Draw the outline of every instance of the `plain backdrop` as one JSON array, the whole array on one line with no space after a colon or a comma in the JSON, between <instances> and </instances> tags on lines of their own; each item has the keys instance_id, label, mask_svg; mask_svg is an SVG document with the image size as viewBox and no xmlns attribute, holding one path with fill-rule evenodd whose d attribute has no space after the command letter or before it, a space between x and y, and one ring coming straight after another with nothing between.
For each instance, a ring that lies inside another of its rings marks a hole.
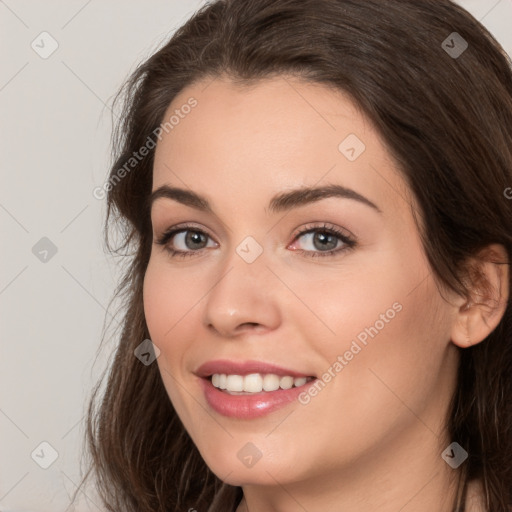
<instances>
[{"instance_id":1,"label":"plain backdrop","mask_svg":"<svg viewBox=\"0 0 512 512\"><path fill-rule=\"evenodd\" d=\"M112 346L101 352L95 363L104 323L112 318L106 309L119 275L115 261L104 252L102 231L105 203L93 197L93 188L103 185L110 162L109 144L112 127L111 101L121 84L140 62L153 53L203 2L199 0L155 0L151 2L107 0L0 0L0 65L1 153L0 223L2 231L0 278L1 338L0 377L0 512L102 511L93 490L81 495L75 506L67 507L79 481L85 408L91 389L107 362ZM512 0L459 0L463 5L493 33L508 53L512 56Z\"/></svg>"}]
</instances>

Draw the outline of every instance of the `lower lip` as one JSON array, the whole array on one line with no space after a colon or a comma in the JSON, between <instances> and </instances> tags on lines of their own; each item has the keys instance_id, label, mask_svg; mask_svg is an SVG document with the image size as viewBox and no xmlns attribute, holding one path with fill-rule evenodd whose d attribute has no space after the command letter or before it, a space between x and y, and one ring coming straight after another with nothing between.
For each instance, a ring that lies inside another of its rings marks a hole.
<instances>
[{"instance_id":1,"label":"lower lip","mask_svg":"<svg viewBox=\"0 0 512 512\"><path fill-rule=\"evenodd\" d=\"M232 395L213 386L210 379L200 378L201 383L205 397L210 407L218 413L228 417L243 419L253 419L263 416L283 407L297 399L299 395L307 389L317 379L314 379L301 386L288 389L279 389L275 391L256 393L249 395Z\"/></svg>"}]
</instances>

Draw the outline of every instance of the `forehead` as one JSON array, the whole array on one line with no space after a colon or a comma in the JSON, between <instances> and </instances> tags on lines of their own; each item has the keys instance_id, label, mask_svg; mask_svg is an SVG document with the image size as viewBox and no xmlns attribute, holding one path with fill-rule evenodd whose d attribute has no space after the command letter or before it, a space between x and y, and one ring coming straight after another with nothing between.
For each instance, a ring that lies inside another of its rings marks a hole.
<instances>
[{"instance_id":1,"label":"forehead","mask_svg":"<svg viewBox=\"0 0 512 512\"><path fill-rule=\"evenodd\" d=\"M265 198L285 189L333 182L362 192L376 203L394 209L407 207L410 199L406 185L373 126L346 94L341 91L321 84L305 82L294 77L281 76L256 82L248 86L237 84L227 78L203 80L184 89L172 102L164 117L164 122L174 116L173 128L163 133L157 145L154 164L153 190L164 184L184 185L212 197L212 203L228 191L237 194L241 202L247 196ZM191 97L196 104L192 109L183 107L191 103Z\"/></svg>"}]
</instances>

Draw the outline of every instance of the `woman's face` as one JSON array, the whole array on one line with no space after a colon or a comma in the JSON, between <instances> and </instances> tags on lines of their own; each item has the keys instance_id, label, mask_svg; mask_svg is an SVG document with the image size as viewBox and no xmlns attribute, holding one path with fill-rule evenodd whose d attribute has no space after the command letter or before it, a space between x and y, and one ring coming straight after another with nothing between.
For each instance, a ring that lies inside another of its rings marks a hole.
<instances>
[{"instance_id":1,"label":"woman's face","mask_svg":"<svg viewBox=\"0 0 512 512\"><path fill-rule=\"evenodd\" d=\"M179 111L179 119L157 144L154 166L153 191L166 187L186 192L159 191L151 209L154 243L144 282L144 308L151 339L161 352L157 362L169 399L205 461L218 477L234 485L297 485L308 480L326 485L332 477L380 474L385 470L410 473L415 464L443 464L440 454L450 441L441 435L445 416L454 387L457 352L449 337L457 309L441 297L428 264L412 214L410 192L373 127L343 94L323 86L282 77L262 81L251 87L236 86L227 79L194 84L182 92L169 107L164 120ZM178 231L163 246L156 243L170 228ZM198 103L192 108L183 108L192 96Z\"/></svg>"}]
</instances>

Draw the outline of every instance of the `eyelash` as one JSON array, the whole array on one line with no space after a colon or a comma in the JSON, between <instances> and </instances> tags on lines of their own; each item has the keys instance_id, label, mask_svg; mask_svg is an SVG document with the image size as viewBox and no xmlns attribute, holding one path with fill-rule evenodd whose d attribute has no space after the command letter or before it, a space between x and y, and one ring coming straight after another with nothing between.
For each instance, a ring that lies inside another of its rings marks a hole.
<instances>
[{"instance_id":1,"label":"eyelash","mask_svg":"<svg viewBox=\"0 0 512 512\"><path fill-rule=\"evenodd\" d=\"M296 250L296 252L306 254L310 257L326 257L333 256L339 253L350 250L356 247L357 243L354 239L348 236L335 227L326 223L322 226L306 227L295 235L292 243L301 237L307 234L317 232L335 236L345 244L343 247L326 251L314 251ZM156 240L156 244L162 246L169 253L172 258L184 258L192 256L202 251L203 249L184 251L178 251L168 246L168 242L178 233L189 231L196 233L203 234L211 238L206 232L193 225L184 224L177 227L170 228L166 231Z\"/></svg>"}]
</instances>

